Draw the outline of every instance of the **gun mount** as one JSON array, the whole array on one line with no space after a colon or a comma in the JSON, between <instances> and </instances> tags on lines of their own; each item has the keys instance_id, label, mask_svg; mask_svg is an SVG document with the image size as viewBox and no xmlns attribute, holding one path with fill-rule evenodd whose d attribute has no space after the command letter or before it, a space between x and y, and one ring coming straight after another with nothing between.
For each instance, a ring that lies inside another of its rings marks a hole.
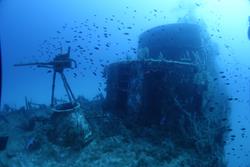
<instances>
[{"instance_id":1,"label":"gun mount","mask_svg":"<svg viewBox=\"0 0 250 167\"><path fill-rule=\"evenodd\" d=\"M63 82L63 84L70 102L72 104L76 102L76 99L72 91L66 78L64 74L64 70L67 69L72 69L77 68L77 64L76 61L70 58L70 47L68 48L68 52L64 54L60 54L54 57L53 61L47 62L38 62L32 63L18 64L14 64L15 67L30 66L35 66L39 68L46 68L53 69L54 73L53 71L52 89L51 100L51 106L53 107L55 104L55 100L54 96L55 92L55 88L56 74L59 73Z\"/></svg>"}]
</instances>

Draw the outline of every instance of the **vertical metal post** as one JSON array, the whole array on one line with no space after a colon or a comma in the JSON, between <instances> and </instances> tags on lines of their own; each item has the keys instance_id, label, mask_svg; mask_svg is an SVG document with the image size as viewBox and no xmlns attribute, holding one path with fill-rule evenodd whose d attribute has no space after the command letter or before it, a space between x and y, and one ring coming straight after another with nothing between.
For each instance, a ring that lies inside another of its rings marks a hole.
<instances>
[{"instance_id":1,"label":"vertical metal post","mask_svg":"<svg viewBox=\"0 0 250 167\"><path fill-rule=\"evenodd\" d=\"M55 87L56 75L56 71L54 71L53 76L52 89L51 101L51 105L53 108L54 104L54 95Z\"/></svg>"},{"instance_id":2,"label":"vertical metal post","mask_svg":"<svg viewBox=\"0 0 250 167\"><path fill-rule=\"evenodd\" d=\"M30 110L28 100L26 96L25 97L25 106L26 112Z\"/></svg>"},{"instance_id":3,"label":"vertical metal post","mask_svg":"<svg viewBox=\"0 0 250 167\"><path fill-rule=\"evenodd\" d=\"M249 23L248 32L248 38L250 41L250 15L248 18Z\"/></svg>"},{"instance_id":4,"label":"vertical metal post","mask_svg":"<svg viewBox=\"0 0 250 167\"><path fill-rule=\"evenodd\" d=\"M0 42L0 110L1 108L1 103L2 89L2 57L1 44L1 40Z\"/></svg>"},{"instance_id":5,"label":"vertical metal post","mask_svg":"<svg viewBox=\"0 0 250 167\"><path fill-rule=\"evenodd\" d=\"M62 76L65 83L69 92L70 92L71 96L73 99L73 101L76 101L76 99L71 89L65 76L63 72L62 75Z\"/></svg>"},{"instance_id":6,"label":"vertical metal post","mask_svg":"<svg viewBox=\"0 0 250 167\"><path fill-rule=\"evenodd\" d=\"M68 88L67 82L63 73L60 73L61 75L62 80L67 94L70 102L72 103L72 99Z\"/></svg>"}]
</instances>

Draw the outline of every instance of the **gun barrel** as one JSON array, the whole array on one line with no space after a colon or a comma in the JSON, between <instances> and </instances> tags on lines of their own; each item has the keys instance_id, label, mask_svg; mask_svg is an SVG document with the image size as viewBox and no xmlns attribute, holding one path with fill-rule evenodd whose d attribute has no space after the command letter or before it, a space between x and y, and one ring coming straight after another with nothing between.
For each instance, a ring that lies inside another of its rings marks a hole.
<instances>
[{"instance_id":1,"label":"gun barrel","mask_svg":"<svg viewBox=\"0 0 250 167\"><path fill-rule=\"evenodd\" d=\"M41 66L48 65L52 65L54 64L50 62L48 63L26 63L14 64L15 67L28 66L35 66L33 65L38 66L43 65Z\"/></svg>"}]
</instances>

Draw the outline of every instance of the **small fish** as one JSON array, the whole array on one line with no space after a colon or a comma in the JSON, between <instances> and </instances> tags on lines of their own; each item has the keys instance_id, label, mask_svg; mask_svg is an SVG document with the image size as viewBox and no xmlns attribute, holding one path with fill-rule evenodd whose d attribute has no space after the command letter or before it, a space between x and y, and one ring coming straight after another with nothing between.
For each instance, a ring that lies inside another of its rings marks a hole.
<instances>
[{"instance_id":1,"label":"small fish","mask_svg":"<svg viewBox=\"0 0 250 167\"><path fill-rule=\"evenodd\" d=\"M215 107L209 107L209 111L212 112L214 111Z\"/></svg>"},{"instance_id":2,"label":"small fish","mask_svg":"<svg viewBox=\"0 0 250 167\"><path fill-rule=\"evenodd\" d=\"M199 3L195 3L196 6L199 7L200 7L200 4Z\"/></svg>"},{"instance_id":3,"label":"small fish","mask_svg":"<svg viewBox=\"0 0 250 167\"><path fill-rule=\"evenodd\" d=\"M75 79L77 76L77 74L75 73L73 73Z\"/></svg>"}]
</instances>

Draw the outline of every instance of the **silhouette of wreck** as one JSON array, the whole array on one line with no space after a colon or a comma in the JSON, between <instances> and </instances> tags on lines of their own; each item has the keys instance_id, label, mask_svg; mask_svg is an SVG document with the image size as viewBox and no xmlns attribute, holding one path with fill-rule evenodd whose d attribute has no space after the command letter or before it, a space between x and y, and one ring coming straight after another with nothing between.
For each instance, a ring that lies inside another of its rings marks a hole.
<instances>
[{"instance_id":1,"label":"silhouette of wreck","mask_svg":"<svg viewBox=\"0 0 250 167\"><path fill-rule=\"evenodd\" d=\"M25 106L17 110L5 104L0 115L0 166L45 166L93 166L170 166L225 167L224 153L227 131L229 127L228 116L229 112L227 98L221 96L220 92L224 92L224 88L218 82L214 82L213 78L217 77L217 67L214 61L218 50L208 37L208 33L199 25L183 23L181 24L172 24L156 27L145 32L139 37L137 59L118 62L111 64L105 69L106 79L106 97L99 96L91 101L79 96L69 110L67 102L58 100L54 102L63 103L52 108L34 103L26 99Z\"/></svg>"},{"instance_id":2,"label":"silhouette of wreck","mask_svg":"<svg viewBox=\"0 0 250 167\"><path fill-rule=\"evenodd\" d=\"M106 71L107 83L107 92L104 107L106 112L110 113L121 120L127 127L132 130L138 135L150 136L145 129L154 127L154 131L161 130L164 137L172 138L170 139L180 147L195 150L200 155L198 159L213 166L224 166L224 150L227 122L221 122L222 118L226 118L228 114L227 103L220 104L216 103L219 97L217 91L220 86L213 83L211 79L216 73L216 66L214 62L216 50L208 39L206 31L196 24L179 23L160 26L149 30L143 33L139 39L137 60L125 61L114 63L107 67ZM160 138L160 136L155 136L155 138Z\"/></svg>"}]
</instances>

